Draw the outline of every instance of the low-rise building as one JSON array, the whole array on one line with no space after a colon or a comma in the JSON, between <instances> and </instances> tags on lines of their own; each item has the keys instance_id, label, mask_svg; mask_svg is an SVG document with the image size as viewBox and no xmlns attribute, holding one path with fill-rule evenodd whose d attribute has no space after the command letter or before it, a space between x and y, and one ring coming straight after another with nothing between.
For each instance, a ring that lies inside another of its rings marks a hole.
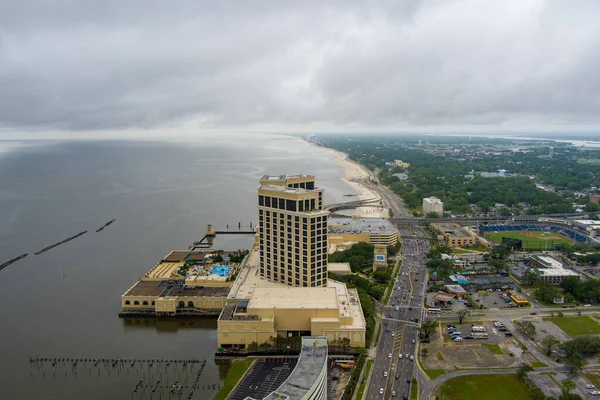
<instances>
[{"instance_id":1,"label":"low-rise building","mask_svg":"<svg viewBox=\"0 0 600 400\"><path fill-rule=\"evenodd\" d=\"M477 243L476 236L471 232L465 228L455 223L432 223L430 226L432 230L438 234L438 242L444 245L453 247L474 245Z\"/></svg>"},{"instance_id":2,"label":"low-rise building","mask_svg":"<svg viewBox=\"0 0 600 400\"><path fill-rule=\"evenodd\" d=\"M388 219L370 218L366 219L360 218L329 218L328 225L328 239L330 244L340 244L350 242L364 242L376 245L395 245L399 239L399 234L397 229Z\"/></svg>"},{"instance_id":3,"label":"low-rise building","mask_svg":"<svg viewBox=\"0 0 600 400\"><path fill-rule=\"evenodd\" d=\"M529 255L528 259L532 266L531 270L536 274L538 280L547 282L554 285L559 285L565 277L575 277L580 280L582 275L570 269L569 269L567 265L560 261L546 255Z\"/></svg>"},{"instance_id":4,"label":"low-rise building","mask_svg":"<svg viewBox=\"0 0 600 400\"><path fill-rule=\"evenodd\" d=\"M174 250L166 256L132 286L121 296L122 306L121 315L175 316L182 315L218 315L226 302L229 289L232 284L229 278L237 266L212 263L215 254L208 252Z\"/></svg>"},{"instance_id":5,"label":"low-rise building","mask_svg":"<svg viewBox=\"0 0 600 400\"><path fill-rule=\"evenodd\" d=\"M433 297L433 299L437 302L441 302L446 303L449 301L453 300L456 296L456 295L449 293L441 291L438 291Z\"/></svg>"},{"instance_id":6,"label":"low-rise building","mask_svg":"<svg viewBox=\"0 0 600 400\"><path fill-rule=\"evenodd\" d=\"M514 290L508 290L507 293L510 299L515 303L519 305L525 305L529 303L529 300L522 294Z\"/></svg>"},{"instance_id":7,"label":"low-rise building","mask_svg":"<svg viewBox=\"0 0 600 400\"><path fill-rule=\"evenodd\" d=\"M350 265L349 263L333 263L329 262L327 267L327 271L335 274L342 275L346 275L351 274L351 270Z\"/></svg>"},{"instance_id":8,"label":"low-rise building","mask_svg":"<svg viewBox=\"0 0 600 400\"><path fill-rule=\"evenodd\" d=\"M461 298L465 297L467 293L465 289L462 286L458 285L444 285L444 291L448 293L452 294L459 298Z\"/></svg>"},{"instance_id":9,"label":"low-rise building","mask_svg":"<svg viewBox=\"0 0 600 400\"><path fill-rule=\"evenodd\" d=\"M449 279L455 284L465 285L469 283L468 279L465 276L457 274L454 274L449 276Z\"/></svg>"}]
</instances>

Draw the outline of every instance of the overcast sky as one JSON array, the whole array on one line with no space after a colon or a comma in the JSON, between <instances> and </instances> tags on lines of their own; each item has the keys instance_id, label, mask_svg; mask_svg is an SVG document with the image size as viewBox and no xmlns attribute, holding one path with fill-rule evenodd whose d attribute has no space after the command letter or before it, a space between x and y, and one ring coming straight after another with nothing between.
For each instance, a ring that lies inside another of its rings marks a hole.
<instances>
[{"instance_id":1,"label":"overcast sky","mask_svg":"<svg viewBox=\"0 0 600 400\"><path fill-rule=\"evenodd\" d=\"M110 0L94 1L0 0L0 125L6 131L45 130L88 131L144 129L337 131L430 130L600 130L600 0L551 1L508 0L438 1L304 1L294 4L284 1Z\"/></svg>"}]
</instances>

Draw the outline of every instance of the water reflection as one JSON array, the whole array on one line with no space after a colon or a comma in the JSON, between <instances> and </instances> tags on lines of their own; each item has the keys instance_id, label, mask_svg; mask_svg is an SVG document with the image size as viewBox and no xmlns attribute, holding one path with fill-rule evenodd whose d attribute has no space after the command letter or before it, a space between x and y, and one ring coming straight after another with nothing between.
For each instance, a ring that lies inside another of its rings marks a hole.
<instances>
[{"instance_id":1,"label":"water reflection","mask_svg":"<svg viewBox=\"0 0 600 400\"><path fill-rule=\"evenodd\" d=\"M130 330L152 329L162 333L176 333L182 330L209 330L214 331L217 327L217 319L213 317L181 318L162 318L128 317L126 318L121 318L123 329Z\"/></svg>"}]
</instances>

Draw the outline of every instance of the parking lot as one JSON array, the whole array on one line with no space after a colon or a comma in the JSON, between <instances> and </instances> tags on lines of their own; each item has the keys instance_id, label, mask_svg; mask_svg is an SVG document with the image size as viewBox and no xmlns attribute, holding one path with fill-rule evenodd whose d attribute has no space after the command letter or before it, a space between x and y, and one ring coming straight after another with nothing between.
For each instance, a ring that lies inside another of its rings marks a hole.
<instances>
[{"instance_id":1,"label":"parking lot","mask_svg":"<svg viewBox=\"0 0 600 400\"><path fill-rule=\"evenodd\" d=\"M262 357L257 360L243 380L230 396L230 400L242 400L248 397L258 398L262 399L275 390L286 380L293 370L297 362L297 358L290 357L282 358L278 358Z\"/></svg>"},{"instance_id":2,"label":"parking lot","mask_svg":"<svg viewBox=\"0 0 600 400\"><path fill-rule=\"evenodd\" d=\"M508 336L491 322L487 322L477 326L484 326L489 337L485 339L466 339L472 332L471 323L456 326L456 331L461 332L462 341L458 342L453 341L447 332L447 324L441 322L441 330L436 333L429 344L421 343L421 349L428 348L426 357L421 356L421 361L425 369L441 369L452 370L456 368L464 369L477 368L492 368L515 367L523 362L532 363L537 360L528 353L523 353L519 347L519 343L513 336Z\"/></svg>"}]
</instances>

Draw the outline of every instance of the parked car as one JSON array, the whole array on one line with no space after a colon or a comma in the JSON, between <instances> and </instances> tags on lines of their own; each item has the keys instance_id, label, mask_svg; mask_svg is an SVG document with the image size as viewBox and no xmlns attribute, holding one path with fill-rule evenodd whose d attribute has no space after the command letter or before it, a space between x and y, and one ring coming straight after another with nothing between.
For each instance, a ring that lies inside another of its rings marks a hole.
<instances>
[{"instance_id":1,"label":"parked car","mask_svg":"<svg viewBox=\"0 0 600 400\"><path fill-rule=\"evenodd\" d=\"M514 335L510 332L505 332L505 336L512 336Z\"/></svg>"},{"instance_id":2,"label":"parked car","mask_svg":"<svg viewBox=\"0 0 600 400\"><path fill-rule=\"evenodd\" d=\"M584 387L587 389L595 389L595 386L591 384L589 384Z\"/></svg>"}]
</instances>

